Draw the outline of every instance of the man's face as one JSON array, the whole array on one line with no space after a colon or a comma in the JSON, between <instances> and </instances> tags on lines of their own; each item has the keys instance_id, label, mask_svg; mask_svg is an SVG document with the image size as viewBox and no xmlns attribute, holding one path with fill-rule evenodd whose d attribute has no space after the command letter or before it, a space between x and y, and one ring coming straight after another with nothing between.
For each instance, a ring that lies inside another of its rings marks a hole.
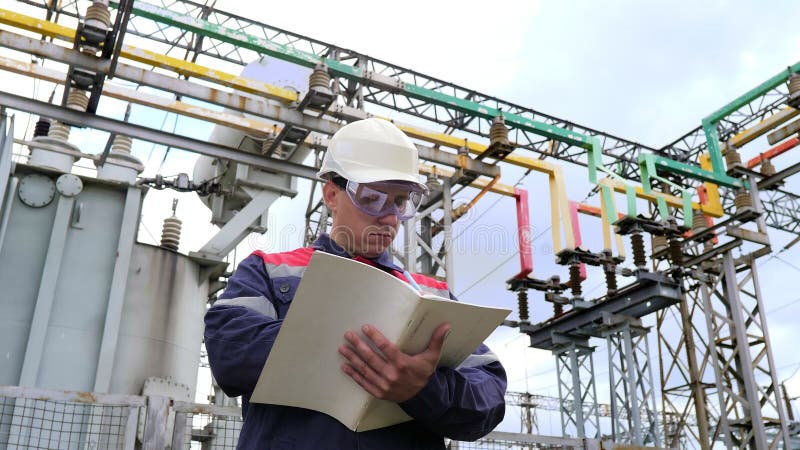
<instances>
[{"instance_id":1,"label":"man's face","mask_svg":"<svg viewBox=\"0 0 800 450\"><path fill-rule=\"evenodd\" d=\"M372 258L379 256L390 246L396 235L400 225L397 215L392 213L380 216L371 216L361 211L351 200L346 191L329 181L323 187L323 196L333 215L333 224L330 236L351 255ZM403 191L399 190L395 192L389 192L390 195L403 195Z\"/></svg>"}]
</instances>

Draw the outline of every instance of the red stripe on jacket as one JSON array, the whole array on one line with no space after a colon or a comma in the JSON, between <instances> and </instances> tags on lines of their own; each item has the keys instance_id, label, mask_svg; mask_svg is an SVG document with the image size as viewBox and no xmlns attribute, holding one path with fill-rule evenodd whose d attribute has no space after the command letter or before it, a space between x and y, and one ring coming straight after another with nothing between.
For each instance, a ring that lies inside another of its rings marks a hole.
<instances>
[{"instance_id":1,"label":"red stripe on jacket","mask_svg":"<svg viewBox=\"0 0 800 450\"><path fill-rule=\"evenodd\" d=\"M312 247L306 247L286 252L278 253L265 253L259 250L253 252L254 255L258 255L266 264L277 265L284 264L290 266L307 266L315 249Z\"/></svg>"}]
</instances>

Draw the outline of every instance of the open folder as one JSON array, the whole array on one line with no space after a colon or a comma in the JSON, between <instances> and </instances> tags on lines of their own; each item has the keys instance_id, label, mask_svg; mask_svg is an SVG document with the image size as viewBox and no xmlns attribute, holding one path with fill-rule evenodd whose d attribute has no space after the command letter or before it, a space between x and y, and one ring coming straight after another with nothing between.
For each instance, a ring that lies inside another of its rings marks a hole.
<instances>
[{"instance_id":1,"label":"open folder","mask_svg":"<svg viewBox=\"0 0 800 450\"><path fill-rule=\"evenodd\" d=\"M457 368L504 319L511 310L463 303L420 292L405 282L377 268L359 262L322 252L315 252L306 270L252 395L250 401L312 409L332 416L353 431L366 431L412 420L396 403L374 398L339 369L345 359L338 354L338 347L345 342L343 335L348 329L361 334L361 325L372 324L407 354L417 354L425 349L436 327L445 322L451 323L452 327L443 348L440 366Z\"/></svg>"}]
</instances>

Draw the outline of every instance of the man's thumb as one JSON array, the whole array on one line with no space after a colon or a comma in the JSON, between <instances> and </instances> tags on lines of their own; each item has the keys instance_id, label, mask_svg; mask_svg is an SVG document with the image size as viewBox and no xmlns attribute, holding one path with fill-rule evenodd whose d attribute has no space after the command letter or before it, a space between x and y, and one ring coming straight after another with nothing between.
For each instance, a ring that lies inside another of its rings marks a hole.
<instances>
[{"instance_id":1,"label":"man's thumb","mask_svg":"<svg viewBox=\"0 0 800 450\"><path fill-rule=\"evenodd\" d=\"M436 353L437 355L440 354L447 336L451 333L451 325L448 323L444 323L437 328L434 332L429 343L428 348L431 351Z\"/></svg>"}]
</instances>

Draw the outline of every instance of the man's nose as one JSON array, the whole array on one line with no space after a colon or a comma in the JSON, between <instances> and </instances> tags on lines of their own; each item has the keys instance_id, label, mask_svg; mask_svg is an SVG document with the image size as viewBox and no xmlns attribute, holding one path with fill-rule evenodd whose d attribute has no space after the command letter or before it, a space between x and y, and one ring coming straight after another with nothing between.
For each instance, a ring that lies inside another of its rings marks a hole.
<instances>
[{"instance_id":1,"label":"man's nose","mask_svg":"<svg viewBox=\"0 0 800 450\"><path fill-rule=\"evenodd\" d=\"M399 223L399 219L396 213L393 212L379 217L378 219L378 223L382 225L389 225L393 226L398 224Z\"/></svg>"}]
</instances>

